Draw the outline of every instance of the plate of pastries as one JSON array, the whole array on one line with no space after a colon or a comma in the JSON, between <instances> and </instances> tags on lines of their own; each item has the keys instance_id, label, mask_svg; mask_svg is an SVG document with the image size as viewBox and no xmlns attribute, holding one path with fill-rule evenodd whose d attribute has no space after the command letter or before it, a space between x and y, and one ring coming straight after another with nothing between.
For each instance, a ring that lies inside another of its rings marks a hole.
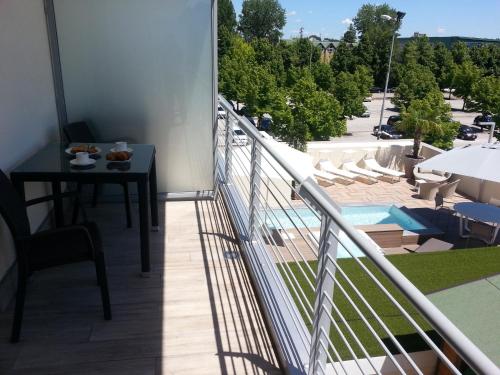
<instances>
[{"instance_id":1,"label":"plate of pastries","mask_svg":"<svg viewBox=\"0 0 500 375\"><path fill-rule=\"evenodd\" d=\"M132 158L132 153L131 153L127 151L111 151L106 154L106 160L110 162L120 162L118 163L129 162Z\"/></svg>"},{"instance_id":2,"label":"plate of pastries","mask_svg":"<svg viewBox=\"0 0 500 375\"><path fill-rule=\"evenodd\" d=\"M102 150L98 147L90 144L79 144L81 145L77 145L69 147L65 150L66 153L70 155L74 155L79 152L87 152L91 155L95 155L99 154Z\"/></svg>"}]
</instances>

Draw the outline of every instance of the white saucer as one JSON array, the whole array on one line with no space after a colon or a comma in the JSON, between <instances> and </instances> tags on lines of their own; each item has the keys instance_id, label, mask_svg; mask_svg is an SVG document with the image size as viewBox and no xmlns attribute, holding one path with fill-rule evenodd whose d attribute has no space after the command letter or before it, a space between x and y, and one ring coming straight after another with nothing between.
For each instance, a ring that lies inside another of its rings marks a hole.
<instances>
[{"instance_id":1,"label":"white saucer","mask_svg":"<svg viewBox=\"0 0 500 375\"><path fill-rule=\"evenodd\" d=\"M126 148L128 149L123 151L125 151L131 154L132 154L134 150L131 148ZM117 150L114 147L109 150L111 152L121 152Z\"/></svg>"},{"instance_id":2,"label":"white saucer","mask_svg":"<svg viewBox=\"0 0 500 375\"><path fill-rule=\"evenodd\" d=\"M78 160L76 159L71 159L70 162L71 165L75 166L79 166L81 167L93 165L97 162L96 161L95 159L90 159L89 158L88 163L83 164L78 162Z\"/></svg>"},{"instance_id":3,"label":"white saucer","mask_svg":"<svg viewBox=\"0 0 500 375\"><path fill-rule=\"evenodd\" d=\"M108 160L107 159L105 160L109 163L130 163L132 159L132 157L131 157L127 160L114 160L116 161Z\"/></svg>"}]
</instances>

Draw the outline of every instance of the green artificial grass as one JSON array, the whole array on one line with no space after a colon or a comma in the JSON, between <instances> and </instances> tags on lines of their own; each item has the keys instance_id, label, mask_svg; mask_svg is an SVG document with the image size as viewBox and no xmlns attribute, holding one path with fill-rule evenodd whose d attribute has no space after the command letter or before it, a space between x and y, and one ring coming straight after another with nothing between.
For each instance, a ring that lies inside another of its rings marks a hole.
<instances>
[{"instance_id":1,"label":"green artificial grass","mask_svg":"<svg viewBox=\"0 0 500 375\"><path fill-rule=\"evenodd\" d=\"M420 254L406 254L385 256L388 260L406 276L422 293L427 294L483 278L500 273L500 248L491 247ZM366 357L348 331L344 323L344 319L362 342L370 356L385 355L383 350L342 292L340 287L344 288L347 294L356 304L382 340L390 349L392 353L398 353L397 348L393 346L387 334L337 270L336 279L340 285L335 285L334 302L339 311L331 310L335 321L331 326L330 337L339 355L343 360L352 359L353 355L341 338L335 325L344 333L355 354L359 357ZM355 259L339 259L338 264L406 350L408 352L424 350L429 348L399 311L361 268ZM302 307L293 291L298 288L297 281L305 293L310 305L314 306L314 293L300 268L305 269L305 264L290 263L278 265L307 325L311 330L310 313L304 301ZM439 337L409 302L389 280L366 258L360 258L367 267L427 333L433 340L439 343ZM309 264L316 274L317 262L312 261ZM336 353L331 351L332 360L337 361ZM310 275L310 280L315 286L314 275ZM324 304L329 304L325 299Z\"/></svg>"}]
</instances>

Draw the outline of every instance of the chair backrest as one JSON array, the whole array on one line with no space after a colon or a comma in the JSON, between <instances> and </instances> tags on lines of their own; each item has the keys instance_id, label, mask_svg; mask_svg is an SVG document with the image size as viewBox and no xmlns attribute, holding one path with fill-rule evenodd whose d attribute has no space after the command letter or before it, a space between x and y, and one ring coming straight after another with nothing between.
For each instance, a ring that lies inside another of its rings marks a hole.
<instances>
[{"instance_id":1,"label":"chair backrest","mask_svg":"<svg viewBox=\"0 0 500 375\"><path fill-rule=\"evenodd\" d=\"M4 219L8 226L14 238L15 239L24 236L30 236L30 226L25 205L21 198L5 174L0 169L0 214Z\"/></svg>"},{"instance_id":2,"label":"chair backrest","mask_svg":"<svg viewBox=\"0 0 500 375\"><path fill-rule=\"evenodd\" d=\"M438 192L441 197L446 198L453 196L460 181L460 179L456 179L458 180L451 182L439 187L439 191Z\"/></svg>"},{"instance_id":3,"label":"chair backrest","mask_svg":"<svg viewBox=\"0 0 500 375\"><path fill-rule=\"evenodd\" d=\"M420 183L419 186L419 194L420 198L428 200L434 200L439 188L440 184L441 183L433 182L427 182L425 183Z\"/></svg>"},{"instance_id":4,"label":"chair backrest","mask_svg":"<svg viewBox=\"0 0 500 375\"><path fill-rule=\"evenodd\" d=\"M68 142L73 143L73 142L94 143L97 141L86 122L82 121L68 124L63 127L63 130Z\"/></svg>"},{"instance_id":5,"label":"chair backrest","mask_svg":"<svg viewBox=\"0 0 500 375\"><path fill-rule=\"evenodd\" d=\"M500 207L500 199L492 198L491 197L489 203L496 206Z\"/></svg>"}]
</instances>

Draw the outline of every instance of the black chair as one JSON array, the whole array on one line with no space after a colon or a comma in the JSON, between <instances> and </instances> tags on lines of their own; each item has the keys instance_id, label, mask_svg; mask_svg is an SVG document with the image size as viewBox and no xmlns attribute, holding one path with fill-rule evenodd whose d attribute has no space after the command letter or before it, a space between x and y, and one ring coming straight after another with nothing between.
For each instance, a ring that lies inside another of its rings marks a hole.
<instances>
[{"instance_id":1,"label":"black chair","mask_svg":"<svg viewBox=\"0 0 500 375\"><path fill-rule=\"evenodd\" d=\"M104 319L111 320L111 311L104 256L99 233L97 226L93 223L88 222L81 225L63 227L31 234L30 227L25 204L14 188L5 174L0 169L0 213L9 228L14 240L17 258L18 280L13 323L11 337L11 343L19 340L22 322L28 277L36 271L56 266L85 261L94 261L98 283L100 287L104 313Z\"/></svg>"},{"instance_id":2,"label":"black chair","mask_svg":"<svg viewBox=\"0 0 500 375\"><path fill-rule=\"evenodd\" d=\"M67 124L63 127L64 133L69 143L96 143L97 141L91 130L85 121ZM131 208L129 192L127 183L119 183L123 188L126 212L127 226L129 229L132 225ZM99 193L99 184L94 184L92 204L95 208ZM79 205L75 204L73 212L73 218L72 222L76 223L78 213ZM78 183L77 188L78 193L81 193L83 185Z\"/></svg>"}]
</instances>

